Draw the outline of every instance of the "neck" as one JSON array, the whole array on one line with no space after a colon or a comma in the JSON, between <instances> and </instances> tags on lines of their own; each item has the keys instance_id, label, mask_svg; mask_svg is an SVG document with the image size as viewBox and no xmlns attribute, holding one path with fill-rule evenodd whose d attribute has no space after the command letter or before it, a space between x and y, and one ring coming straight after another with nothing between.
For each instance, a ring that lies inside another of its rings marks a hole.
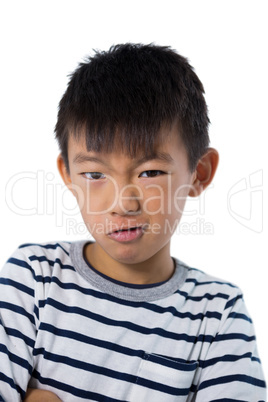
<instances>
[{"instance_id":1,"label":"neck","mask_svg":"<svg viewBox=\"0 0 268 402\"><path fill-rule=\"evenodd\" d=\"M174 262L171 257L169 244L167 245L157 253L147 260L137 263L132 264L124 263L115 260L106 253L100 247L97 243L91 243L86 246L85 253L85 257L90 264L98 271L115 280L131 284L136 284L138 285L158 283L168 280L173 275L174 269Z\"/></svg>"}]
</instances>

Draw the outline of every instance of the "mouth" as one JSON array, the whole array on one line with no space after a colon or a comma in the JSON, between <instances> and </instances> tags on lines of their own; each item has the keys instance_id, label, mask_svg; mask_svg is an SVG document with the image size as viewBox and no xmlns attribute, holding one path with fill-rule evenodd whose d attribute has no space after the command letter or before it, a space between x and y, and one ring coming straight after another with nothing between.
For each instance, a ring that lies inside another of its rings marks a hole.
<instances>
[{"instance_id":1,"label":"mouth","mask_svg":"<svg viewBox=\"0 0 268 402\"><path fill-rule=\"evenodd\" d=\"M144 232L144 228L142 226L138 226L136 227L132 227L124 229L117 230L110 233L107 235L112 239L121 242L128 242L136 240L143 236Z\"/></svg>"}]
</instances>

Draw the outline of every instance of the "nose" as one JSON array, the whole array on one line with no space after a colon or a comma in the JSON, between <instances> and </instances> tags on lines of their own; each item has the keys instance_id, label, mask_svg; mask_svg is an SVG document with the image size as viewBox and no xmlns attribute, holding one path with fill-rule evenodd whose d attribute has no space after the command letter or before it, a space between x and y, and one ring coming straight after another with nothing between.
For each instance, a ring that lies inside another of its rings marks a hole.
<instances>
[{"instance_id":1,"label":"nose","mask_svg":"<svg viewBox=\"0 0 268 402\"><path fill-rule=\"evenodd\" d=\"M112 210L112 214L115 215L125 216L126 215L137 215L141 213L141 206L140 201L142 198L142 193L141 189L137 186L132 184L128 184L121 187L118 193L118 198Z\"/></svg>"}]
</instances>

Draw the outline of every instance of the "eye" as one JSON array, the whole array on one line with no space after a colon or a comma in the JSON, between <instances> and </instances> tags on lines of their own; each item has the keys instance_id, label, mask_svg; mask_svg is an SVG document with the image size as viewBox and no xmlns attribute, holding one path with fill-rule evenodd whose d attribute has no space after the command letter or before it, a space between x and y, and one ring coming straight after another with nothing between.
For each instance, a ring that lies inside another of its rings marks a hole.
<instances>
[{"instance_id":1,"label":"eye","mask_svg":"<svg viewBox=\"0 0 268 402\"><path fill-rule=\"evenodd\" d=\"M98 172L86 172L82 174L88 179L91 180L98 180L106 178L104 177L106 176L102 173Z\"/></svg>"},{"instance_id":2,"label":"eye","mask_svg":"<svg viewBox=\"0 0 268 402\"><path fill-rule=\"evenodd\" d=\"M143 172L138 176L140 177L144 177L151 178L165 174L166 173L160 170L148 170Z\"/></svg>"}]
</instances>

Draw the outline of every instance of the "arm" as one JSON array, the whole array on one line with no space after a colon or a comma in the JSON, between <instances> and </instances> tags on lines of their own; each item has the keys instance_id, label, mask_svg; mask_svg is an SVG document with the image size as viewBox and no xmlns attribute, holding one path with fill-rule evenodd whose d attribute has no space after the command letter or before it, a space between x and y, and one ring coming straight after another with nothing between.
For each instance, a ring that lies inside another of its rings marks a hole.
<instances>
[{"instance_id":1,"label":"arm","mask_svg":"<svg viewBox=\"0 0 268 402\"><path fill-rule=\"evenodd\" d=\"M33 389L29 388L27 391L24 401L25 402L41 402L39 401L46 402L59 402L60 400L55 394L49 391L41 390L37 389Z\"/></svg>"},{"instance_id":2,"label":"arm","mask_svg":"<svg viewBox=\"0 0 268 402\"><path fill-rule=\"evenodd\" d=\"M33 365L33 357L32 353L35 341L37 324L37 318L34 313L35 299L35 286L34 273L25 256L18 249L8 261L1 271L0 286L0 392L0 400L16 402L20 401L24 398L28 383L31 376Z\"/></svg>"},{"instance_id":3,"label":"arm","mask_svg":"<svg viewBox=\"0 0 268 402\"><path fill-rule=\"evenodd\" d=\"M266 400L265 383L260 360L258 356L255 334L252 322L249 316L240 292L236 290L227 302L222 317L218 333L209 348L205 361L201 362L202 372L196 394L196 402L200 402L205 400L216 401L224 400L233 401L245 401L258 402Z\"/></svg>"}]
</instances>

